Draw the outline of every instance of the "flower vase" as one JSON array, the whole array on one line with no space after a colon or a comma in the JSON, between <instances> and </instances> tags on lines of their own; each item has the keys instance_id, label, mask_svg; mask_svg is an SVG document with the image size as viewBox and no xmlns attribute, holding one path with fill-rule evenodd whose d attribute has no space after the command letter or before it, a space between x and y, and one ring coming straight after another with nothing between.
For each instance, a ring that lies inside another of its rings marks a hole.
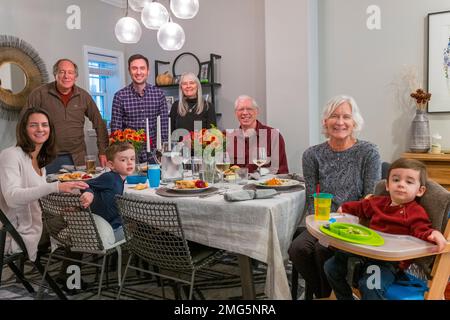
<instances>
[{"instance_id":1,"label":"flower vase","mask_svg":"<svg viewBox=\"0 0 450 320\"><path fill-rule=\"evenodd\" d=\"M417 109L416 114L412 122L411 133L411 137L409 145L410 151L416 153L425 153L429 151L430 147L430 129L429 120L426 114L425 110Z\"/></svg>"}]
</instances>

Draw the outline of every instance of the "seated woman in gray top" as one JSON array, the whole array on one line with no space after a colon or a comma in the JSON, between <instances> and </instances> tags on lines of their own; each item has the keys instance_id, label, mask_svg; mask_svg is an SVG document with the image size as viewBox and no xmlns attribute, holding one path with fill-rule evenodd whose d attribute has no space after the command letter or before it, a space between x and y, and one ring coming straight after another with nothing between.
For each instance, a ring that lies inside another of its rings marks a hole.
<instances>
[{"instance_id":1,"label":"seated woman in gray top","mask_svg":"<svg viewBox=\"0 0 450 320\"><path fill-rule=\"evenodd\" d=\"M381 161L377 146L371 143L356 138L363 126L364 121L353 98L345 95L340 95L331 99L327 104L322 115L322 122L323 134L329 139L325 142L308 148L303 154L302 164L306 187L306 204L309 215L314 213L314 206L312 194L316 192L316 186L320 185L320 192L330 193L334 195L330 211L335 212L343 202L358 200L373 191L376 182L381 179ZM317 240L307 231L305 231L292 241L289 251L290 259L304 279L308 289L305 299L312 299L312 293L317 298L329 297L331 290L323 270L324 262L334 254L331 250L320 245Z\"/></svg>"}]
</instances>

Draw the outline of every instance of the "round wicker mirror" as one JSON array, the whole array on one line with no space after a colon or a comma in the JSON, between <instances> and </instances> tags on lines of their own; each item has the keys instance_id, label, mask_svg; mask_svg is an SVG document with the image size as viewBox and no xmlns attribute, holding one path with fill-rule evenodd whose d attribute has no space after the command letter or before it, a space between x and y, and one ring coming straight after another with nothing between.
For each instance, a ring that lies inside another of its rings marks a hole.
<instances>
[{"instance_id":1,"label":"round wicker mirror","mask_svg":"<svg viewBox=\"0 0 450 320\"><path fill-rule=\"evenodd\" d=\"M22 90L17 90L15 91L0 85L0 108L8 112L19 112L26 103L29 94L37 87L44 83L48 83L48 74L44 63L35 50L26 42L16 37L4 35L0 35L0 68L3 65L14 65L23 71L24 75L24 86Z\"/></svg>"}]
</instances>

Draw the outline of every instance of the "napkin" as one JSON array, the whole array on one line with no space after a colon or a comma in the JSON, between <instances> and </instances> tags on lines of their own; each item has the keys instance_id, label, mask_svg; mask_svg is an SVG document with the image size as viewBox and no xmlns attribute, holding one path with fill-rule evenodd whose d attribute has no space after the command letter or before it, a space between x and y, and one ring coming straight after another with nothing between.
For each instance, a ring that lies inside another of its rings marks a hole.
<instances>
[{"instance_id":1,"label":"napkin","mask_svg":"<svg viewBox=\"0 0 450 320\"><path fill-rule=\"evenodd\" d=\"M277 193L278 192L274 189L257 189L255 193L255 198L257 199L261 199L270 198L276 195Z\"/></svg>"},{"instance_id":2,"label":"napkin","mask_svg":"<svg viewBox=\"0 0 450 320\"><path fill-rule=\"evenodd\" d=\"M250 200L254 198L255 196L255 191L253 190L236 190L238 191L234 191L226 192L224 195L225 200L230 201L239 201Z\"/></svg>"},{"instance_id":3,"label":"napkin","mask_svg":"<svg viewBox=\"0 0 450 320\"><path fill-rule=\"evenodd\" d=\"M267 189L261 190L263 189L259 190L240 190L228 192L224 194L224 196L225 200L230 201L242 201L256 199L263 199L272 197L278 193L275 189Z\"/></svg>"}]
</instances>

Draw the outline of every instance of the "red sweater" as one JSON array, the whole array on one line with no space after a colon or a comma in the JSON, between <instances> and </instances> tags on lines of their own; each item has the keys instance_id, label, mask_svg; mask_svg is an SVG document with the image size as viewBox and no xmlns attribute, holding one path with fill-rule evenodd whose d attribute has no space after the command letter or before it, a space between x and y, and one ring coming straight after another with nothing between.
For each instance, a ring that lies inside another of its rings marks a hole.
<instances>
[{"instance_id":1,"label":"red sweater","mask_svg":"<svg viewBox=\"0 0 450 320\"><path fill-rule=\"evenodd\" d=\"M234 140L234 150L229 150L232 163L242 166L243 165L248 168L250 173L254 172L258 167L249 159L250 147L250 139L256 138L256 147L262 147L266 147L267 155L272 161L262 167L278 167L275 173L282 174L289 172L285 148L285 142L280 132L279 137L277 140L275 129L271 127L264 125L257 121L256 132L255 137L250 138L246 137L244 138L241 130L235 130L232 132L227 132L227 139L230 138ZM277 146L273 145L275 150L278 146L278 159L275 159L272 155L272 143L277 143ZM238 146L245 145L244 153L238 151ZM261 129L267 129L267 135L263 136ZM266 139L266 143L260 142L260 136ZM242 139L244 139L244 144L242 143ZM257 148L253 151L256 152Z\"/></svg>"},{"instance_id":2,"label":"red sweater","mask_svg":"<svg viewBox=\"0 0 450 320\"><path fill-rule=\"evenodd\" d=\"M376 196L359 201L347 202L342 205L342 211L359 217L370 219L369 227L375 230L387 233L405 235L410 235L428 241L427 238L434 230L428 215L424 208L414 200L403 205L391 206L391 200L389 196Z\"/></svg>"}]
</instances>

